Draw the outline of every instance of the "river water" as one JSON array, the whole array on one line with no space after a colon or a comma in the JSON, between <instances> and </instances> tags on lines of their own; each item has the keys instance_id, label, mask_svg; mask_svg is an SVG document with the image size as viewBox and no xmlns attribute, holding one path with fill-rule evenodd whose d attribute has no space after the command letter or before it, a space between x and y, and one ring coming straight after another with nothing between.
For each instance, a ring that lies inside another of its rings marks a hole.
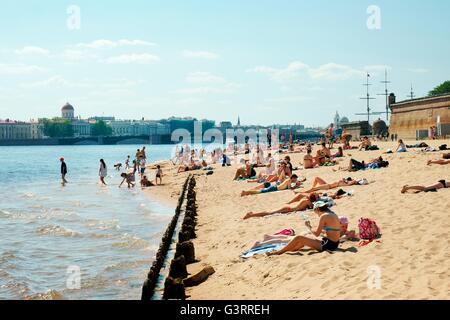
<instances>
[{"instance_id":1,"label":"river water","mask_svg":"<svg viewBox=\"0 0 450 320\"><path fill-rule=\"evenodd\" d=\"M140 146L125 145L120 146L53 146L31 147L0 147L0 299L37 299L41 298L84 299L139 299L142 285L151 264L162 234L174 213L174 209L158 203L139 188L129 189L125 186L117 188L121 181L120 172L114 170L113 164L124 161L127 155L133 156ZM148 162L170 158L174 146L146 146ZM99 158L104 158L108 166L107 187L101 186L98 178ZM69 172L67 176L68 184L63 187L60 182L60 165L59 160L61 156L65 157ZM149 178L155 173L149 172Z\"/></svg>"}]
</instances>

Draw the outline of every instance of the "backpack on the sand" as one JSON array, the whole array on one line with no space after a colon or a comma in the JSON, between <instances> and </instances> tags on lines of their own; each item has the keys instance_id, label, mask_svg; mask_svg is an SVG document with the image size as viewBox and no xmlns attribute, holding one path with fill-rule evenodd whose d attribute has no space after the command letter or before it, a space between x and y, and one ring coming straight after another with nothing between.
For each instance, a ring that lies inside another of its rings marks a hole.
<instances>
[{"instance_id":1,"label":"backpack on the sand","mask_svg":"<svg viewBox=\"0 0 450 320\"><path fill-rule=\"evenodd\" d=\"M367 218L360 218L358 222L359 234L359 238L365 240L373 240L379 238L381 234L380 228L379 228L374 220Z\"/></svg>"}]
</instances>

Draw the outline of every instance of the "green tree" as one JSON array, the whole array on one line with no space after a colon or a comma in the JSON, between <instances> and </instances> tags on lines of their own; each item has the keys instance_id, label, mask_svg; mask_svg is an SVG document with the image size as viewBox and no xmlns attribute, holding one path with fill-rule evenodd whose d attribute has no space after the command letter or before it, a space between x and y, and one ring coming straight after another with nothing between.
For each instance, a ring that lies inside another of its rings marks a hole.
<instances>
[{"instance_id":1,"label":"green tree","mask_svg":"<svg viewBox=\"0 0 450 320\"><path fill-rule=\"evenodd\" d=\"M450 94L450 81L445 81L445 82L436 87L431 91L429 92L429 96L432 96L444 94Z\"/></svg>"},{"instance_id":2,"label":"green tree","mask_svg":"<svg viewBox=\"0 0 450 320\"><path fill-rule=\"evenodd\" d=\"M43 125L43 129L44 135L54 138L73 137L74 133L72 125L70 121L65 119L58 118L54 118L52 119L44 119L41 121Z\"/></svg>"},{"instance_id":3,"label":"green tree","mask_svg":"<svg viewBox=\"0 0 450 320\"><path fill-rule=\"evenodd\" d=\"M91 135L94 136L108 136L112 135L112 128L110 125L106 124L106 122L102 120L101 120L91 125Z\"/></svg>"}]
</instances>

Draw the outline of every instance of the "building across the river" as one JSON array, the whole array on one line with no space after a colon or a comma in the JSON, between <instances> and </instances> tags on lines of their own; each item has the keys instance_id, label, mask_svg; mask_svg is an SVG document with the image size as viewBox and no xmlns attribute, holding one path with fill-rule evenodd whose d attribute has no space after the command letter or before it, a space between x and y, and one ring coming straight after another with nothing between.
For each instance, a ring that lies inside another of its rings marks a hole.
<instances>
[{"instance_id":1,"label":"building across the river","mask_svg":"<svg viewBox=\"0 0 450 320\"><path fill-rule=\"evenodd\" d=\"M4 120L0 120L0 140L22 140L26 139L33 140L42 138L42 134L40 128L39 123L35 122L25 122L15 121L8 119Z\"/></svg>"},{"instance_id":2,"label":"building across the river","mask_svg":"<svg viewBox=\"0 0 450 320\"><path fill-rule=\"evenodd\" d=\"M392 134L396 134L399 138L406 139L423 139L431 136L431 132L436 131L437 136L444 137L450 136L450 94L436 96L426 97L398 102L395 101L395 95L391 94L390 99L390 106L392 113L391 121L389 131Z\"/></svg>"}]
</instances>

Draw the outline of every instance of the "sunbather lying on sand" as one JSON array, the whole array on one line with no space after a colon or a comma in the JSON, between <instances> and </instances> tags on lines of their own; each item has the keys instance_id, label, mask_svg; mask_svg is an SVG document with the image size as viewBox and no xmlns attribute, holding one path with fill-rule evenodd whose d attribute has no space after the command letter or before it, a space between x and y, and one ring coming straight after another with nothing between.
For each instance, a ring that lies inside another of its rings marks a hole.
<instances>
[{"instance_id":1,"label":"sunbather lying on sand","mask_svg":"<svg viewBox=\"0 0 450 320\"><path fill-rule=\"evenodd\" d=\"M247 191L242 191L241 196L256 195L256 194L267 193L285 190L291 189L292 190L299 188L301 186L302 182L298 180L298 176L294 174L289 178L280 184L274 184L266 183L262 189L255 190L255 189Z\"/></svg>"},{"instance_id":2,"label":"sunbather lying on sand","mask_svg":"<svg viewBox=\"0 0 450 320\"><path fill-rule=\"evenodd\" d=\"M352 186L357 185L366 185L370 183L365 179L357 180L355 180L351 178L343 179L333 183L328 183L322 179L318 177L316 177L313 183L313 185L311 189L302 192L305 193L310 193L325 190L329 190L334 189L340 187Z\"/></svg>"},{"instance_id":3,"label":"sunbather lying on sand","mask_svg":"<svg viewBox=\"0 0 450 320\"><path fill-rule=\"evenodd\" d=\"M312 209L314 202L316 202L318 198L318 194L312 193L307 197L303 198L299 201L295 203L288 204L278 209L271 211L265 211L256 213L250 212L245 215L243 219L245 220L250 218L267 216L282 213L280 214L285 214L300 211L304 211L308 209Z\"/></svg>"},{"instance_id":4,"label":"sunbather lying on sand","mask_svg":"<svg viewBox=\"0 0 450 320\"><path fill-rule=\"evenodd\" d=\"M286 204L291 204L299 201L305 198L307 198L312 194L316 194L318 198L318 201L321 201L328 202L330 198L332 200L341 198L348 194L343 190L341 189L337 191L337 192L329 194L315 193L316 192L310 193L302 192L298 194L289 202Z\"/></svg>"},{"instance_id":5,"label":"sunbather lying on sand","mask_svg":"<svg viewBox=\"0 0 450 320\"><path fill-rule=\"evenodd\" d=\"M448 160L444 159L440 159L442 160L429 160L427 163L427 165L437 164L440 165L446 165L450 164L450 159Z\"/></svg>"},{"instance_id":6,"label":"sunbather lying on sand","mask_svg":"<svg viewBox=\"0 0 450 320\"><path fill-rule=\"evenodd\" d=\"M334 212L329 209L327 204L323 202L316 202L313 209L320 218L318 227L316 231L312 231L310 221L306 221L305 224L314 236L319 237L325 230L326 236L321 241L319 240L303 236L296 236L281 250L268 253L267 256L280 255L289 252L298 252L306 246L321 252L326 251L335 251L339 246L339 242L341 235L341 224L338 216Z\"/></svg>"},{"instance_id":7,"label":"sunbather lying on sand","mask_svg":"<svg viewBox=\"0 0 450 320\"><path fill-rule=\"evenodd\" d=\"M403 187L401 192L404 193L409 192L407 191L413 190L415 194L416 193L425 192L437 192L437 190L441 189L450 188L450 181L442 180L439 181L439 182L433 185L427 186L409 186L407 185Z\"/></svg>"}]
</instances>

